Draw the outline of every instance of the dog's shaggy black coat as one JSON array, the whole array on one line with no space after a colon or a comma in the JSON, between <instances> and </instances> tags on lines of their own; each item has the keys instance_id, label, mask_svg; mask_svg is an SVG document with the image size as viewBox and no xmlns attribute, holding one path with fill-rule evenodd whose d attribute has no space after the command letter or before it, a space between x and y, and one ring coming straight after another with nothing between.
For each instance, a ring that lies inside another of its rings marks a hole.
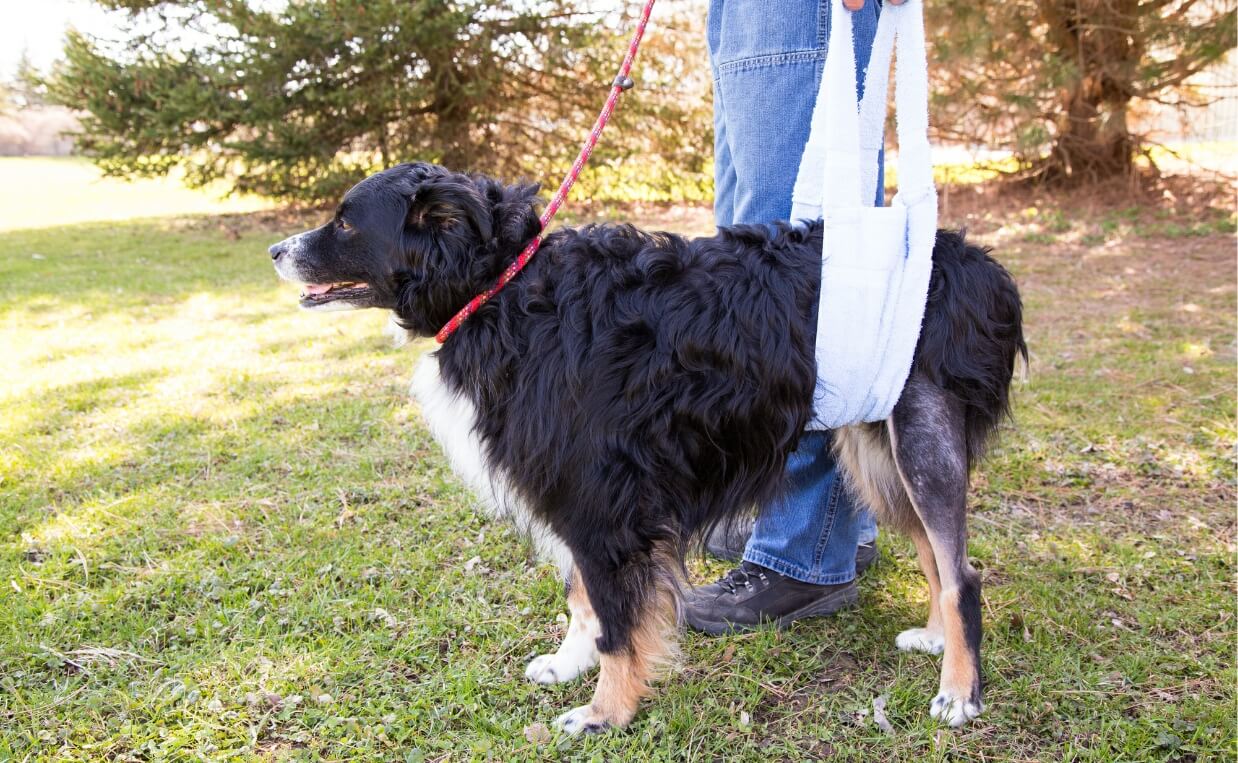
<instances>
[{"instance_id":1,"label":"dog's shaggy black coat","mask_svg":"<svg viewBox=\"0 0 1238 763\"><path fill-rule=\"evenodd\" d=\"M474 403L487 459L570 548L602 626L601 652L622 651L664 571L660 548L680 553L700 529L768 501L782 488L785 462L810 417L815 375L814 343L823 228L819 223L806 227L734 226L702 239L643 232L629 225L599 225L554 231L522 274L465 322L437 353L445 383ZM364 280L372 291L366 304L393 309L406 329L431 336L469 299L489 287L538 229L536 189L418 164L398 167L365 180L345 199L354 239L335 245L331 225L305 235L321 237L303 256L305 268L330 280ZM1011 277L985 250L966 244L961 234L942 231L936 241L932 279L912 377L925 379L957 404L965 424L966 460L969 468L1006 411L1015 359L1024 351L1019 294Z\"/></svg>"}]
</instances>

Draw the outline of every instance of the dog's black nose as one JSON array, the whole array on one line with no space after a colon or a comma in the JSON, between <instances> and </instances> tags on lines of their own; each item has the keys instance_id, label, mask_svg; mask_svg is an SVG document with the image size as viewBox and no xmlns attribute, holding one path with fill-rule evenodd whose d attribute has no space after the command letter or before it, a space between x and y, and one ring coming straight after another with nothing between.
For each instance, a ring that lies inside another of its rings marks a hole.
<instances>
[{"instance_id":1,"label":"dog's black nose","mask_svg":"<svg viewBox=\"0 0 1238 763\"><path fill-rule=\"evenodd\" d=\"M285 250L284 242L280 242L269 247L268 250L273 260L278 260L280 256L284 254Z\"/></svg>"}]
</instances>

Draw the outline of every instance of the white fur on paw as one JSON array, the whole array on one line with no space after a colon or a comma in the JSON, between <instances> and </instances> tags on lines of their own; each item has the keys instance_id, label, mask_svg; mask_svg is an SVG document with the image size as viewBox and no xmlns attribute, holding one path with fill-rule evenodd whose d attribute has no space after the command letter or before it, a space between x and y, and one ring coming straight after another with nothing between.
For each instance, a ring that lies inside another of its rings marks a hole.
<instances>
[{"instance_id":1,"label":"white fur on paw","mask_svg":"<svg viewBox=\"0 0 1238 763\"><path fill-rule=\"evenodd\" d=\"M932 654L941 654L944 649L944 636L941 632L924 628L913 628L901 632L896 638L896 647L903 651L914 651Z\"/></svg>"},{"instance_id":2,"label":"white fur on paw","mask_svg":"<svg viewBox=\"0 0 1238 763\"><path fill-rule=\"evenodd\" d=\"M958 727L979 716L983 710L983 704L974 703L968 700L953 696L944 691L936 696L931 703L930 712L931 716L953 727Z\"/></svg>"},{"instance_id":3,"label":"white fur on paw","mask_svg":"<svg viewBox=\"0 0 1238 763\"><path fill-rule=\"evenodd\" d=\"M591 655L559 652L535 657L526 667L525 676L528 680L545 685L572 681L595 666L598 660Z\"/></svg>"},{"instance_id":4,"label":"white fur on paw","mask_svg":"<svg viewBox=\"0 0 1238 763\"><path fill-rule=\"evenodd\" d=\"M583 733L600 733L607 730L611 725L603 721L599 721L594 718L591 706L585 705L566 712L557 718L555 722L556 727L569 734L576 735Z\"/></svg>"}]
</instances>

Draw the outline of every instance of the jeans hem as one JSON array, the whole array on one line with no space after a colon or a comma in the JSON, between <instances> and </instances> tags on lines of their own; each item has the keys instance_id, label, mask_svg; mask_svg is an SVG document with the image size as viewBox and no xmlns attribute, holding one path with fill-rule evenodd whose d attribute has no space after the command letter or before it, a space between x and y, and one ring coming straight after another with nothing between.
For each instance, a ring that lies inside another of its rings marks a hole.
<instances>
[{"instance_id":1,"label":"jeans hem","mask_svg":"<svg viewBox=\"0 0 1238 763\"><path fill-rule=\"evenodd\" d=\"M799 566L776 557L771 556L758 550L746 549L743 558L744 560L761 566L801 582L817 585L835 585L844 584L855 580L854 558L849 572L828 574L814 573Z\"/></svg>"}]
</instances>

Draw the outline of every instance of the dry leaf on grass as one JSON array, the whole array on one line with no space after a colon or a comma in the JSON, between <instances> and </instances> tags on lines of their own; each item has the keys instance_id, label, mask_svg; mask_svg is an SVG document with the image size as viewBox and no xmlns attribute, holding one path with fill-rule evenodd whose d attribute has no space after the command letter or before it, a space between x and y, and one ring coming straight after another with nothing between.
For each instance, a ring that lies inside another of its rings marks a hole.
<instances>
[{"instance_id":1,"label":"dry leaf on grass","mask_svg":"<svg viewBox=\"0 0 1238 763\"><path fill-rule=\"evenodd\" d=\"M531 743L537 745L547 744L551 739L551 733L547 726L541 723L533 723L524 727L523 734L526 740Z\"/></svg>"},{"instance_id":2,"label":"dry leaf on grass","mask_svg":"<svg viewBox=\"0 0 1238 763\"><path fill-rule=\"evenodd\" d=\"M885 734L893 734L894 730L885 713L886 701L886 697L884 695L876 697L873 701L873 721Z\"/></svg>"},{"instance_id":3,"label":"dry leaf on grass","mask_svg":"<svg viewBox=\"0 0 1238 763\"><path fill-rule=\"evenodd\" d=\"M373 621L381 622L389 628L396 628L400 621L383 608L377 608L370 614Z\"/></svg>"}]
</instances>

